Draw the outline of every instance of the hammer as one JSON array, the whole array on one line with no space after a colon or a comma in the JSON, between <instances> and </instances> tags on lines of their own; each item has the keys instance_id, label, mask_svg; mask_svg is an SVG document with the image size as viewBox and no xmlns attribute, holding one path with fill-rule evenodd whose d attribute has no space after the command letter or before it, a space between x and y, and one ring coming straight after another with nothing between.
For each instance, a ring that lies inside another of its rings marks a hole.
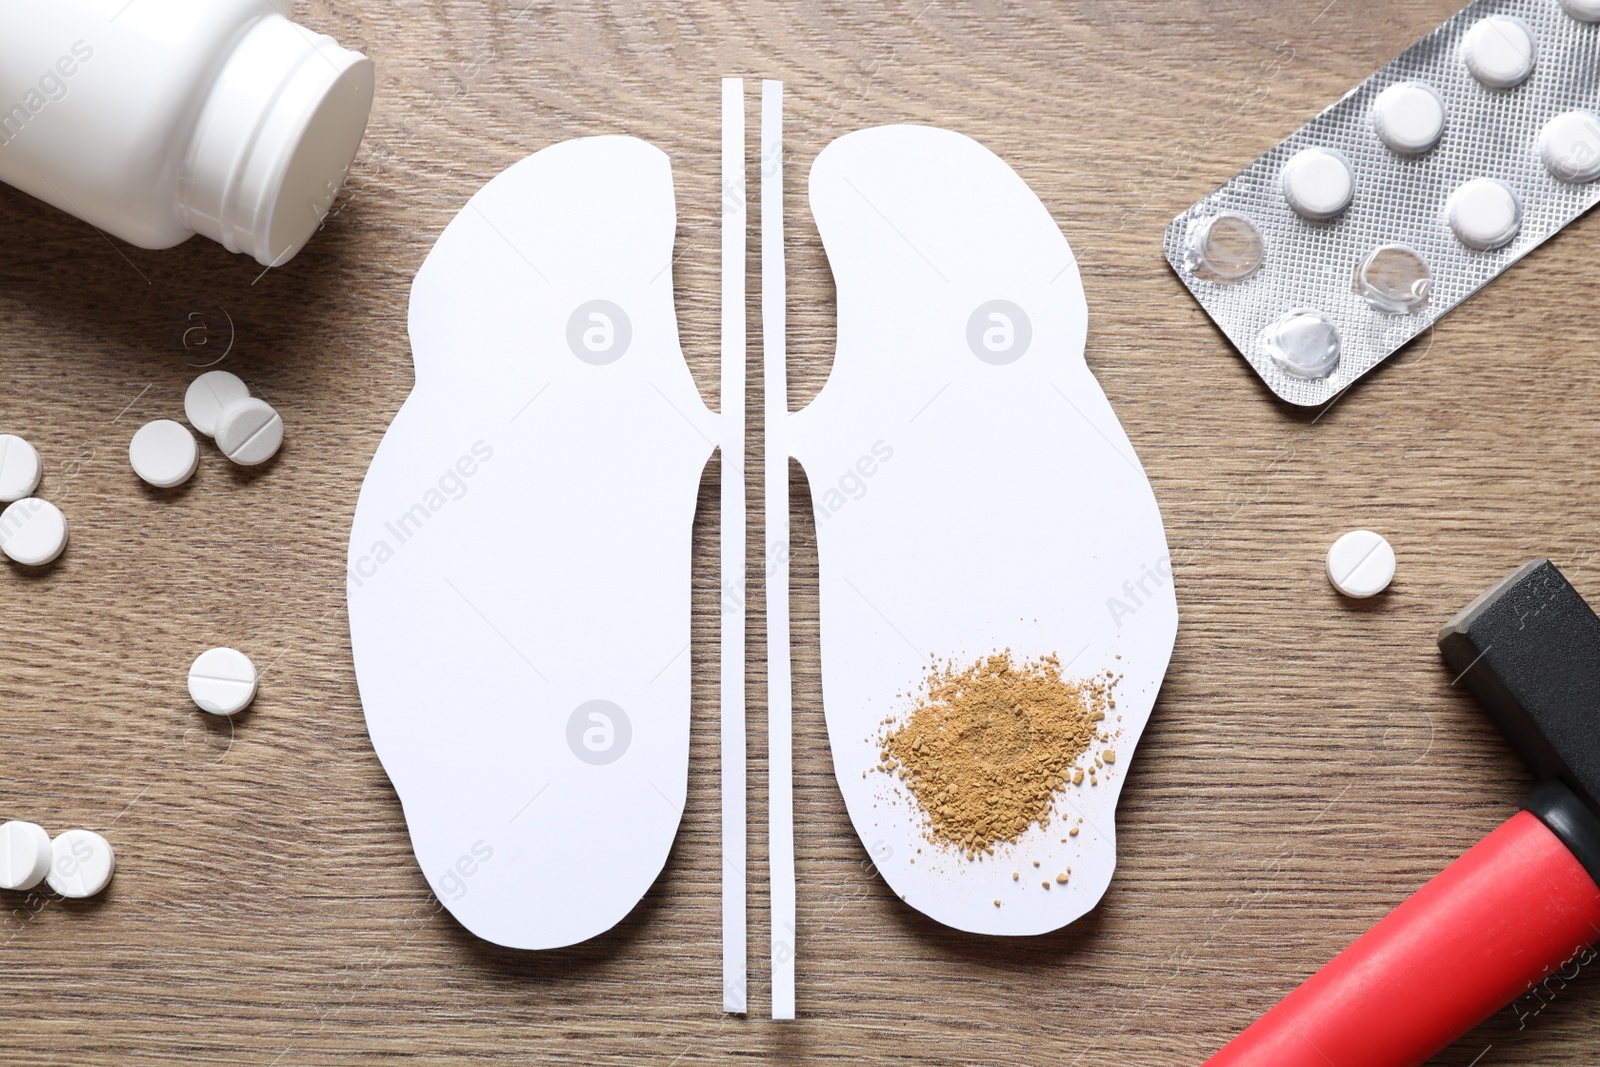
<instances>
[{"instance_id":1,"label":"hammer","mask_svg":"<svg viewBox=\"0 0 1600 1067\"><path fill-rule=\"evenodd\" d=\"M1443 657L1542 781L1523 801L1522 810L1445 869L1209 1060L1206 1067L1417 1067L1600 939L1600 618L1546 558L1523 565L1475 599L1441 629L1438 640Z\"/></svg>"}]
</instances>

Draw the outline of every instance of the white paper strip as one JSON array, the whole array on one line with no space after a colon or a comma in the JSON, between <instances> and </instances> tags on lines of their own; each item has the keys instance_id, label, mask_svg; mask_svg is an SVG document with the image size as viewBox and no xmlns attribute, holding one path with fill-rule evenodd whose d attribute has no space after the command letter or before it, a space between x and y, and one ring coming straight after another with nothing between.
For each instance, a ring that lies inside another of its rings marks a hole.
<instances>
[{"instance_id":1,"label":"white paper strip","mask_svg":"<svg viewBox=\"0 0 1600 1067\"><path fill-rule=\"evenodd\" d=\"M745 656L745 621L747 537L745 478L746 292L746 222L744 80L730 77L722 81L722 271L721 411L723 421L721 499L721 716L723 1011L742 1015L747 1009L747 852Z\"/></svg>"},{"instance_id":2,"label":"white paper strip","mask_svg":"<svg viewBox=\"0 0 1600 1067\"><path fill-rule=\"evenodd\" d=\"M762 298L764 369L764 430L768 692L769 834L772 976L772 1019L795 1018L795 983L794 976L796 899L793 832L792 731L789 594L788 452L785 430L787 415L786 370L786 290L782 198L782 82L767 80L762 83L761 160Z\"/></svg>"}]
</instances>

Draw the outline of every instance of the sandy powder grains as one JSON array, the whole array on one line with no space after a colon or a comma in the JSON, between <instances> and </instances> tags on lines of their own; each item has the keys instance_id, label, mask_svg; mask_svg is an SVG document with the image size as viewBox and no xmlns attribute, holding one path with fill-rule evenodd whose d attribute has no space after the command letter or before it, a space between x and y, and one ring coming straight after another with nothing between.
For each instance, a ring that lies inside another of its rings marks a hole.
<instances>
[{"instance_id":1,"label":"sandy powder grains","mask_svg":"<svg viewBox=\"0 0 1600 1067\"><path fill-rule=\"evenodd\" d=\"M1016 841L1032 824L1049 825L1055 792L1083 779L1073 763L1104 739L1100 732L1117 680L1108 673L1086 679L1065 678L1055 656L1015 664L1009 651L988 656L962 669L950 663L932 669L923 684L914 710L903 720L885 725L878 769L903 781L924 817L924 832L930 841L972 857L991 853L997 843Z\"/></svg>"}]
</instances>

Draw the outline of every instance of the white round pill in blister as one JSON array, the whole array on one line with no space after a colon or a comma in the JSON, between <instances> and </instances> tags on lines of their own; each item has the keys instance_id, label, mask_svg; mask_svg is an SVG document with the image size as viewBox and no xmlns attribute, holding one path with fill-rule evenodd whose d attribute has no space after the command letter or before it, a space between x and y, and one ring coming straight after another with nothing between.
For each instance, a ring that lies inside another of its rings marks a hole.
<instances>
[{"instance_id":1,"label":"white round pill in blister","mask_svg":"<svg viewBox=\"0 0 1600 1067\"><path fill-rule=\"evenodd\" d=\"M0 826L0 889L19 891L32 890L46 878L51 865L52 847L48 833L38 825L22 821L10 821Z\"/></svg>"},{"instance_id":2,"label":"white round pill in blister","mask_svg":"<svg viewBox=\"0 0 1600 1067\"><path fill-rule=\"evenodd\" d=\"M1329 549L1326 564L1329 581L1338 592L1353 598L1371 597L1385 590L1393 580L1396 568L1396 556L1390 543L1379 534L1366 530L1355 530L1342 535Z\"/></svg>"},{"instance_id":3,"label":"white round pill in blister","mask_svg":"<svg viewBox=\"0 0 1600 1067\"><path fill-rule=\"evenodd\" d=\"M0 503L11 503L29 496L37 489L42 473L42 463L38 452L28 441L14 435L0 433Z\"/></svg>"},{"instance_id":4,"label":"white round pill in blister","mask_svg":"<svg viewBox=\"0 0 1600 1067\"><path fill-rule=\"evenodd\" d=\"M247 398L236 401L223 410L217 422L216 442L225 455L234 463L244 466L252 466L264 463L277 453L283 441L284 429L281 417L272 406L257 398Z\"/></svg>"},{"instance_id":5,"label":"white round pill in blister","mask_svg":"<svg viewBox=\"0 0 1600 1067\"><path fill-rule=\"evenodd\" d=\"M1521 200L1512 188L1498 179L1476 178L1464 183L1456 189L1447 202L1447 214L1450 227L1462 243L1475 250L1492 250L1508 244L1519 233L1522 216Z\"/></svg>"},{"instance_id":6,"label":"white round pill in blister","mask_svg":"<svg viewBox=\"0 0 1600 1067\"><path fill-rule=\"evenodd\" d=\"M1354 177L1350 165L1340 153L1329 148L1313 147L1299 151L1284 164L1280 177L1282 192L1291 209L1303 217L1315 221L1331 219L1344 211L1351 202L1354 192Z\"/></svg>"},{"instance_id":7,"label":"white round pill in blister","mask_svg":"<svg viewBox=\"0 0 1600 1067\"><path fill-rule=\"evenodd\" d=\"M1446 116L1445 106L1436 92L1426 82L1410 81L1391 85L1378 96L1373 105L1372 120L1376 135L1391 151L1406 155L1419 155L1432 150L1442 137Z\"/></svg>"},{"instance_id":8,"label":"white round pill in blister","mask_svg":"<svg viewBox=\"0 0 1600 1067\"><path fill-rule=\"evenodd\" d=\"M231 648L215 648L204 653L194 661L188 676L188 688L193 701L202 710L213 715L232 716L249 706L257 692L258 676L252 661L245 655Z\"/></svg>"},{"instance_id":9,"label":"white round pill in blister","mask_svg":"<svg viewBox=\"0 0 1600 1067\"><path fill-rule=\"evenodd\" d=\"M115 854L109 842L99 834L85 830L68 830L54 839L48 881L50 888L64 897L77 900L92 897L102 892L110 882L115 869Z\"/></svg>"},{"instance_id":10,"label":"white round pill in blister","mask_svg":"<svg viewBox=\"0 0 1600 1067\"><path fill-rule=\"evenodd\" d=\"M1467 32L1462 41L1461 58L1474 77L1482 84L1490 88L1505 89L1519 85L1528 78L1535 66L1537 49L1533 32L1522 19L1506 15L1492 15L1478 21Z\"/></svg>"},{"instance_id":11,"label":"white round pill in blister","mask_svg":"<svg viewBox=\"0 0 1600 1067\"><path fill-rule=\"evenodd\" d=\"M1574 19L1585 22L1600 22L1600 0L1559 0L1560 5L1565 12Z\"/></svg>"},{"instance_id":12,"label":"white round pill in blister","mask_svg":"<svg viewBox=\"0 0 1600 1067\"><path fill-rule=\"evenodd\" d=\"M1564 113L1549 120L1541 130L1538 142L1542 161L1550 174L1559 180L1575 184L1586 183L1600 176L1600 118L1591 112L1578 110Z\"/></svg>"},{"instance_id":13,"label":"white round pill in blister","mask_svg":"<svg viewBox=\"0 0 1600 1067\"><path fill-rule=\"evenodd\" d=\"M217 424L223 410L236 401L250 397L249 389L241 379L229 372L217 370L202 374L191 383L186 392L184 404L186 417L196 430L209 437L215 437Z\"/></svg>"},{"instance_id":14,"label":"white round pill in blister","mask_svg":"<svg viewBox=\"0 0 1600 1067\"><path fill-rule=\"evenodd\" d=\"M144 481L159 488L172 488L187 482L194 474L198 466L199 450L193 434L184 426L172 420L157 420L143 426L135 434L129 446L130 462L136 474Z\"/></svg>"},{"instance_id":15,"label":"white round pill in blister","mask_svg":"<svg viewBox=\"0 0 1600 1067\"><path fill-rule=\"evenodd\" d=\"M69 540L68 524L60 510L48 502L38 498L27 498L10 504L0 515L0 551L15 562L28 566L43 566L52 562L62 554Z\"/></svg>"}]
</instances>

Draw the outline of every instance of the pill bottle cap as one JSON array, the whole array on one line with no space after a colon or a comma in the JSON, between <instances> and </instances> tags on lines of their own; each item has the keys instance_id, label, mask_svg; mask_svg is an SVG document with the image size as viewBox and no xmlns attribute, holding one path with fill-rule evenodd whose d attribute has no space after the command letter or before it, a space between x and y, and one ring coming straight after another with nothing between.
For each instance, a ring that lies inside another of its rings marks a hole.
<instances>
[{"instance_id":1,"label":"pill bottle cap","mask_svg":"<svg viewBox=\"0 0 1600 1067\"><path fill-rule=\"evenodd\" d=\"M373 100L374 72L369 59L274 13L253 22L223 65L213 89L201 109L180 179L180 210L189 227L234 251L251 255L264 266L280 266L293 257L317 230L339 189L363 135Z\"/></svg>"}]
</instances>

